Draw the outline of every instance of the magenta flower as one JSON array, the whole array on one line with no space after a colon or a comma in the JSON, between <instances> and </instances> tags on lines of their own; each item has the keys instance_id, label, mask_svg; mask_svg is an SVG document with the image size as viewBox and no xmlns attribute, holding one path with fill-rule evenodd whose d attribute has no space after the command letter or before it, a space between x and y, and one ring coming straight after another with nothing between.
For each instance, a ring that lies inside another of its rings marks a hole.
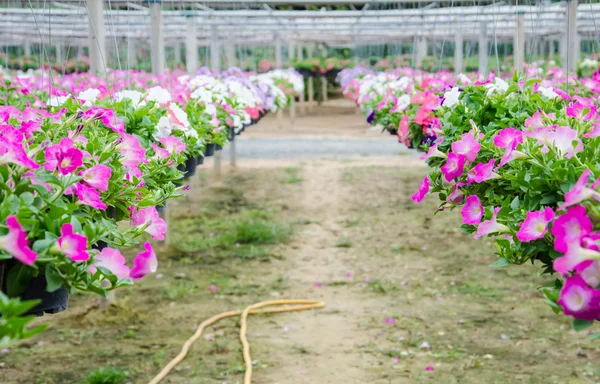
<instances>
[{"instance_id":1,"label":"magenta flower","mask_svg":"<svg viewBox=\"0 0 600 384\"><path fill-rule=\"evenodd\" d=\"M95 189L87 186L81 183L76 183L74 186L74 193L77 195L78 199L77 203L87 205L93 208L103 210L107 209L107 206L101 200L99 192ZM72 191L66 192L64 193L68 194L73 192Z\"/></svg>"},{"instance_id":2,"label":"magenta flower","mask_svg":"<svg viewBox=\"0 0 600 384\"><path fill-rule=\"evenodd\" d=\"M133 266L130 272L130 277L133 279L140 279L150 273L155 273L158 265L158 261L156 255L149 242L145 242L144 245L145 251L143 251L136 256L133 261Z\"/></svg>"},{"instance_id":3,"label":"magenta flower","mask_svg":"<svg viewBox=\"0 0 600 384\"><path fill-rule=\"evenodd\" d=\"M519 231L515 234L519 241L524 242L529 242L538 239L543 238L547 231L549 223L555 218L555 214L551 207L547 207L543 210L532 212L527 212L526 218L521 225Z\"/></svg>"},{"instance_id":4,"label":"magenta flower","mask_svg":"<svg viewBox=\"0 0 600 384\"><path fill-rule=\"evenodd\" d=\"M429 191L430 187L430 182L428 177L425 177L421 183L419 188L417 192L412 196L412 200L418 203L422 201Z\"/></svg>"},{"instance_id":5,"label":"magenta flower","mask_svg":"<svg viewBox=\"0 0 600 384\"><path fill-rule=\"evenodd\" d=\"M73 226L69 223L65 223L61 229L61 236L58 240L57 244L61 252L68 256L73 261L86 261L90 257L87 251L87 237L73 232Z\"/></svg>"},{"instance_id":6,"label":"magenta flower","mask_svg":"<svg viewBox=\"0 0 600 384\"><path fill-rule=\"evenodd\" d=\"M445 179L449 182L462 175L464 171L465 156L461 155L455 155L453 152L449 153L445 164L440 168L443 175Z\"/></svg>"},{"instance_id":7,"label":"magenta flower","mask_svg":"<svg viewBox=\"0 0 600 384\"><path fill-rule=\"evenodd\" d=\"M430 365L426 367L425 370L426 371L434 371L434 367Z\"/></svg>"},{"instance_id":8,"label":"magenta flower","mask_svg":"<svg viewBox=\"0 0 600 384\"><path fill-rule=\"evenodd\" d=\"M494 167L495 163L495 159L490 159L488 163L480 163L478 164L468 172L467 177L468 183L470 184L473 182L480 183L491 179L495 179L500 177L499 175L493 172Z\"/></svg>"},{"instance_id":9,"label":"magenta flower","mask_svg":"<svg viewBox=\"0 0 600 384\"><path fill-rule=\"evenodd\" d=\"M565 202L557 208L559 210L563 210L569 207L580 203L590 198L600 199L600 194L593 190L587 187L589 181L589 177L592 172L587 168L581 175L574 186L569 192L565 193Z\"/></svg>"},{"instance_id":10,"label":"magenta flower","mask_svg":"<svg viewBox=\"0 0 600 384\"><path fill-rule=\"evenodd\" d=\"M74 147L73 142L70 138L62 138L59 144L52 145L45 150L45 159L44 168L48 171L52 172L58 168L61 174L65 175L73 172L79 167L83 165L82 158L83 160L83 153L78 149Z\"/></svg>"},{"instance_id":11,"label":"magenta flower","mask_svg":"<svg viewBox=\"0 0 600 384\"><path fill-rule=\"evenodd\" d=\"M481 146L478 140L477 141L472 133L466 133L461 136L461 140L456 141L451 144L452 151L459 155L464 155L466 159L470 162L474 162L480 150Z\"/></svg>"},{"instance_id":12,"label":"magenta flower","mask_svg":"<svg viewBox=\"0 0 600 384\"><path fill-rule=\"evenodd\" d=\"M159 217L158 213L155 207L152 206L138 210L134 207L130 207L129 210L131 215L130 222L134 226L146 225L145 231L151 235L153 239L159 240L163 240L167 229L167 225L165 221Z\"/></svg>"},{"instance_id":13,"label":"magenta flower","mask_svg":"<svg viewBox=\"0 0 600 384\"><path fill-rule=\"evenodd\" d=\"M159 140L163 145L168 152L171 153L178 154L184 151L185 151L186 147L184 143L180 141L177 137L173 136L169 136L164 138L159 139Z\"/></svg>"},{"instance_id":14,"label":"magenta flower","mask_svg":"<svg viewBox=\"0 0 600 384\"><path fill-rule=\"evenodd\" d=\"M93 187L102 192L106 191L108 188L108 182L111 176L111 168L101 164L92 167L84 171L79 175L83 177L83 182L88 185Z\"/></svg>"},{"instance_id":15,"label":"magenta flower","mask_svg":"<svg viewBox=\"0 0 600 384\"><path fill-rule=\"evenodd\" d=\"M567 158L571 158L574 154L578 152L583 151L583 145L580 138L579 139L577 130L567 127L562 126L555 129L554 132L550 133L551 146L553 146L559 153L563 155ZM576 142L575 146L572 144Z\"/></svg>"},{"instance_id":16,"label":"magenta flower","mask_svg":"<svg viewBox=\"0 0 600 384\"><path fill-rule=\"evenodd\" d=\"M209 287L209 288L213 293L217 293L217 288L216 286L211 284Z\"/></svg>"},{"instance_id":17,"label":"magenta flower","mask_svg":"<svg viewBox=\"0 0 600 384\"><path fill-rule=\"evenodd\" d=\"M583 319L592 321L597 319L599 315L600 292L593 289L588 286L581 276L575 275L567 278L561 291L560 296L557 302L563 309L565 314L572 316L577 319Z\"/></svg>"},{"instance_id":18,"label":"magenta flower","mask_svg":"<svg viewBox=\"0 0 600 384\"><path fill-rule=\"evenodd\" d=\"M97 267L101 267L107 269L120 279L128 277L130 270L126 264L126 260L123 256L117 249L109 248L104 248L101 252L94 257L94 261L89 269L91 273L96 273Z\"/></svg>"},{"instance_id":19,"label":"magenta flower","mask_svg":"<svg viewBox=\"0 0 600 384\"><path fill-rule=\"evenodd\" d=\"M15 216L7 216L6 225L8 228L8 233L5 235L0 235L0 250L3 250L24 264L29 265L33 265L37 258L37 254L29 248L29 242L27 239L27 233L22 228Z\"/></svg>"},{"instance_id":20,"label":"magenta flower","mask_svg":"<svg viewBox=\"0 0 600 384\"><path fill-rule=\"evenodd\" d=\"M397 321L393 318L390 317L386 318L386 321L385 319L386 324L390 325L394 325L396 322Z\"/></svg>"},{"instance_id":21,"label":"magenta flower","mask_svg":"<svg viewBox=\"0 0 600 384\"><path fill-rule=\"evenodd\" d=\"M510 162L514 160L519 159L527 158L528 157L525 153L515 150L518 144L515 140L505 151L498 166L499 167L501 167Z\"/></svg>"},{"instance_id":22,"label":"magenta flower","mask_svg":"<svg viewBox=\"0 0 600 384\"><path fill-rule=\"evenodd\" d=\"M481 223L477 229L477 231L474 237L478 239L484 236L494 233L502 233L509 232L509 228L504 225L497 222L497 215L501 208L502 207L497 207L493 209L493 215L491 220L487 220Z\"/></svg>"},{"instance_id":23,"label":"magenta flower","mask_svg":"<svg viewBox=\"0 0 600 384\"><path fill-rule=\"evenodd\" d=\"M106 127L112 130L122 136L124 135L124 122L117 117L113 109L109 108L104 108L93 106L83 112L83 118L88 119L92 119L101 121Z\"/></svg>"},{"instance_id":24,"label":"magenta flower","mask_svg":"<svg viewBox=\"0 0 600 384\"><path fill-rule=\"evenodd\" d=\"M513 142L519 144L523 142L523 132L512 128L506 128L499 131L498 135L495 136L493 141L495 146L499 148L510 148L513 146Z\"/></svg>"},{"instance_id":25,"label":"magenta flower","mask_svg":"<svg viewBox=\"0 0 600 384\"><path fill-rule=\"evenodd\" d=\"M471 195L466 198L466 202L461 211L463 218L463 223L471 225L475 225L480 223L483 216L484 210L479 198L477 195Z\"/></svg>"}]
</instances>

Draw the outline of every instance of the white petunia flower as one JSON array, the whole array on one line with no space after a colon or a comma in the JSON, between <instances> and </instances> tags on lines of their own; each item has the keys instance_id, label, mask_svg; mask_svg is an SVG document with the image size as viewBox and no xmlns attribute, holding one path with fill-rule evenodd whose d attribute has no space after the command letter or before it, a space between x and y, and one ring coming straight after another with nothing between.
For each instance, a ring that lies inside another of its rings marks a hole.
<instances>
[{"instance_id":1,"label":"white petunia flower","mask_svg":"<svg viewBox=\"0 0 600 384\"><path fill-rule=\"evenodd\" d=\"M82 101L84 101L84 106L90 106L97 101L97 99L100 94L101 93L99 89L93 88L89 88L88 90L82 91L78 94L78 99Z\"/></svg>"},{"instance_id":2,"label":"white petunia flower","mask_svg":"<svg viewBox=\"0 0 600 384\"><path fill-rule=\"evenodd\" d=\"M452 89L444 94L444 100L442 104L442 106L447 107L451 107L459 103L459 99L461 92L459 88L457 87L453 87Z\"/></svg>"},{"instance_id":3,"label":"white petunia flower","mask_svg":"<svg viewBox=\"0 0 600 384\"><path fill-rule=\"evenodd\" d=\"M118 92L114 96L116 101L121 101L127 99L131 101L131 105L134 109L140 108L146 105L145 101L142 100L143 96L141 92L134 90L123 90Z\"/></svg>"},{"instance_id":4,"label":"white petunia flower","mask_svg":"<svg viewBox=\"0 0 600 384\"><path fill-rule=\"evenodd\" d=\"M54 107L62 106L70 97L70 95L66 95L68 96L53 96L47 101L47 105Z\"/></svg>"},{"instance_id":5,"label":"white petunia flower","mask_svg":"<svg viewBox=\"0 0 600 384\"><path fill-rule=\"evenodd\" d=\"M543 95L542 96L546 97L550 99L554 99L554 98L558 97L558 94L554 92L552 88L548 88L540 86L538 89L539 93Z\"/></svg>"},{"instance_id":6,"label":"white petunia flower","mask_svg":"<svg viewBox=\"0 0 600 384\"><path fill-rule=\"evenodd\" d=\"M155 132L153 135L156 140L170 136L172 131L172 127L170 122L168 118L166 116L162 116L157 123Z\"/></svg>"},{"instance_id":7,"label":"white petunia flower","mask_svg":"<svg viewBox=\"0 0 600 384\"><path fill-rule=\"evenodd\" d=\"M146 100L150 101L154 101L162 105L169 103L172 100L171 95L169 91L159 86L156 86L149 89L148 90L148 94L146 98Z\"/></svg>"}]
</instances>

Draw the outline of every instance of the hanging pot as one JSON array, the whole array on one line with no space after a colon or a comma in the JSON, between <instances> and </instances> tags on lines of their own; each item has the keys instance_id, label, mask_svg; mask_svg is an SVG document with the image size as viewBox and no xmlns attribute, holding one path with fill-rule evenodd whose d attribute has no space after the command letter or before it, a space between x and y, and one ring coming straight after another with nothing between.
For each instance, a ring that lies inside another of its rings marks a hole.
<instances>
[{"instance_id":1,"label":"hanging pot","mask_svg":"<svg viewBox=\"0 0 600 384\"><path fill-rule=\"evenodd\" d=\"M235 129L233 128L229 128L229 133L228 140L230 141L234 141L235 139L236 134L235 133Z\"/></svg>"},{"instance_id":2,"label":"hanging pot","mask_svg":"<svg viewBox=\"0 0 600 384\"><path fill-rule=\"evenodd\" d=\"M215 150L217 151L221 151L223 148L221 145L217 144L216 145Z\"/></svg>"},{"instance_id":3,"label":"hanging pot","mask_svg":"<svg viewBox=\"0 0 600 384\"><path fill-rule=\"evenodd\" d=\"M156 206L156 209L159 214L163 213L165 211L167 203L168 202L164 201L161 206Z\"/></svg>"},{"instance_id":4,"label":"hanging pot","mask_svg":"<svg viewBox=\"0 0 600 384\"><path fill-rule=\"evenodd\" d=\"M27 312L28 315L43 316L44 313L53 314L65 311L68 307L68 303L69 295L67 289L63 286L53 292L46 292L47 281L44 272L42 270L38 276L31 278L28 285L20 296L22 300L40 300L39 304ZM20 262L12 260L4 260L0 261L0 287L3 292L7 293L7 285L8 275L12 268L20 268L24 267Z\"/></svg>"},{"instance_id":5,"label":"hanging pot","mask_svg":"<svg viewBox=\"0 0 600 384\"><path fill-rule=\"evenodd\" d=\"M209 157L214 155L216 145L212 143L210 144L206 144L206 147L204 153L205 157Z\"/></svg>"},{"instance_id":6,"label":"hanging pot","mask_svg":"<svg viewBox=\"0 0 600 384\"><path fill-rule=\"evenodd\" d=\"M190 177L194 175L195 175L196 171L197 162L195 157L192 157L187 159L185 163L185 167L186 177Z\"/></svg>"},{"instance_id":7,"label":"hanging pot","mask_svg":"<svg viewBox=\"0 0 600 384\"><path fill-rule=\"evenodd\" d=\"M204 157L202 156L198 156L197 155L196 160L197 165L202 165L204 162Z\"/></svg>"}]
</instances>

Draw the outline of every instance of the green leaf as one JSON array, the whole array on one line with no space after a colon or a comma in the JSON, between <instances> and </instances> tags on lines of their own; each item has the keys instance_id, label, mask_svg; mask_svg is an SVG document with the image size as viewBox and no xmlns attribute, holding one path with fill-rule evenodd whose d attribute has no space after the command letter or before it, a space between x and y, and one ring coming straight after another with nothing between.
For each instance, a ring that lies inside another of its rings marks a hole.
<instances>
[{"instance_id":1,"label":"green leaf","mask_svg":"<svg viewBox=\"0 0 600 384\"><path fill-rule=\"evenodd\" d=\"M45 276L47 281L46 292L53 292L59 289L62 285L62 281L61 277L59 273L55 268L53 264L47 263L45 270Z\"/></svg>"},{"instance_id":2,"label":"green leaf","mask_svg":"<svg viewBox=\"0 0 600 384\"><path fill-rule=\"evenodd\" d=\"M26 265L18 263L12 267L8 274L7 281L7 295L10 297L17 297L21 295L29 284L33 276L34 270Z\"/></svg>"},{"instance_id":3,"label":"green leaf","mask_svg":"<svg viewBox=\"0 0 600 384\"><path fill-rule=\"evenodd\" d=\"M504 258L501 258L496 261L488 265L490 266L488 267L499 268L505 267L511 264L509 262L508 260Z\"/></svg>"},{"instance_id":4,"label":"green leaf","mask_svg":"<svg viewBox=\"0 0 600 384\"><path fill-rule=\"evenodd\" d=\"M591 321L580 319L574 319L572 325L573 325L573 329L578 332L586 329L595 323Z\"/></svg>"}]
</instances>

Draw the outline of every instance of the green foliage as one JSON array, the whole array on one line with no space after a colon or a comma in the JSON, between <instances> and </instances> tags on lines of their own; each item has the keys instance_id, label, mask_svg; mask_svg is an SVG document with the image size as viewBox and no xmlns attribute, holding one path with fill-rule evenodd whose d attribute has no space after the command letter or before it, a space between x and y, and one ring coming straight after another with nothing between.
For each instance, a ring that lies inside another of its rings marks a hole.
<instances>
[{"instance_id":1,"label":"green foliage","mask_svg":"<svg viewBox=\"0 0 600 384\"><path fill-rule=\"evenodd\" d=\"M31 301L22 301L17 298L10 298L0 291L0 348L5 348L20 340L32 337L46 329L47 325L41 325L30 329L26 329L27 325L36 317L33 315L24 315L31 309L37 305L39 301L29 300Z\"/></svg>"},{"instance_id":2,"label":"green foliage","mask_svg":"<svg viewBox=\"0 0 600 384\"><path fill-rule=\"evenodd\" d=\"M116 368L99 368L88 375L85 380L83 384L123 384L128 381L129 375L126 371Z\"/></svg>"}]
</instances>

